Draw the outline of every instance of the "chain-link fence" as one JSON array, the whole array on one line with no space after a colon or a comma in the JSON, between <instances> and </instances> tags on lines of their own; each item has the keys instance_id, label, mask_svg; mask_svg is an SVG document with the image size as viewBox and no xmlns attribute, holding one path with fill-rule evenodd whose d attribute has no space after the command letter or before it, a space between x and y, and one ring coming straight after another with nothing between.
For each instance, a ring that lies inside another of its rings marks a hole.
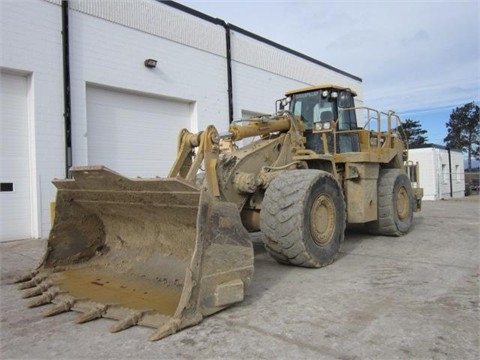
<instances>
[{"instance_id":1,"label":"chain-link fence","mask_svg":"<svg viewBox=\"0 0 480 360\"><path fill-rule=\"evenodd\" d=\"M478 194L480 190L479 188L480 184L480 171L472 172L467 172L466 170L465 175L465 195L467 196L473 194Z\"/></svg>"}]
</instances>

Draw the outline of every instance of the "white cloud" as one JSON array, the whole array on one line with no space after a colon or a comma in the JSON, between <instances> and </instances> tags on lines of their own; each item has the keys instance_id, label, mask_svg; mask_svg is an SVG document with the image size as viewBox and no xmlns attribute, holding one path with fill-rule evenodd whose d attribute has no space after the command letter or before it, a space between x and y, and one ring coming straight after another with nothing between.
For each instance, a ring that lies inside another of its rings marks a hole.
<instances>
[{"instance_id":1,"label":"white cloud","mask_svg":"<svg viewBox=\"0 0 480 360\"><path fill-rule=\"evenodd\" d=\"M461 105L480 98L480 3L476 0L438 1L387 1L263 1L181 1L183 4L236 25L362 78L364 83L364 93L367 105L384 109L396 109L400 112Z\"/></svg>"}]
</instances>

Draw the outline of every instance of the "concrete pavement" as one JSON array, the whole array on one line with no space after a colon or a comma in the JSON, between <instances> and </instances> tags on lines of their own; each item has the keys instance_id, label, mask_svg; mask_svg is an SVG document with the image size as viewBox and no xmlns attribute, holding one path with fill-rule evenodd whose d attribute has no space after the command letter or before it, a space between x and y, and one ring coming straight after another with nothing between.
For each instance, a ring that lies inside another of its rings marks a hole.
<instances>
[{"instance_id":1,"label":"concrete pavement","mask_svg":"<svg viewBox=\"0 0 480 360\"><path fill-rule=\"evenodd\" d=\"M478 195L459 200L424 202L423 212L415 214L414 227L410 233L402 238L374 237L352 229L348 230L343 250L335 263L323 269L306 269L279 265L257 244L255 248L255 277L244 302L206 319L198 325L156 342L146 341L151 329L136 327L114 334L108 332L113 321L102 319L81 325L74 324L75 313L66 313L50 318L42 318L43 308L27 309L14 285L6 285L6 279L33 268L41 259L46 243L41 240L27 240L0 244L2 281L1 288L1 341L0 358L5 359L121 359L126 358L149 359L403 359L480 359L479 273L480 209Z\"/></svg>"}]
</instances>

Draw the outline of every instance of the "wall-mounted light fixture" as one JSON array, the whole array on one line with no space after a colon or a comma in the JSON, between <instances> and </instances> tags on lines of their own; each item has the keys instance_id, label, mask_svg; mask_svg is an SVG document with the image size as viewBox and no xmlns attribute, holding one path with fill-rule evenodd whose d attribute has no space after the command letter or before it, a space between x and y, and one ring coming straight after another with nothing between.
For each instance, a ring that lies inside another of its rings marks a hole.
<instances>
[{"instance_id":1,"label":"wall-mounted light fixture","mask_svg":"<svg viewBox=\"0 0 480 360\"><path fill-rule=\"evenodd\" d=\"M153 59L146 59L144 62L145 67L150 68L155 68L157 64L157 60Z\"/></svg>"}]
</instances>

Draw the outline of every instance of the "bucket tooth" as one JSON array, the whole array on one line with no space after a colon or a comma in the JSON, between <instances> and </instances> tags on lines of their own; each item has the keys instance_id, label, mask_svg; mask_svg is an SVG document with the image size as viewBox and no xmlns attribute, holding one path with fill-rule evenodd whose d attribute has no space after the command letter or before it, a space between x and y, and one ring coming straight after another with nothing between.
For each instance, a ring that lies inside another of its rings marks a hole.
<instances>
[{"instance_id":1,"label":"bucket tooth","mask_svg":"<svg viewBox=\"0 0 480 360\"><path fill-rule=\"evenodd\" d=\"M100 306L82 314L78 316L75 320L76 324L81 324L87 322L100 318L105 314L108 307L109 306Z\"/></svg>"},{"instance_id":2,"label":"bucket tooth","mask_svg":"<svg viewBox=\"0 0 480 360\"><path fill-rule=\"evenodd\" d=\"M38 271L36 270L32 272L30 272L16 277L10 282L13 283L19 283L31 280L33 278L37 275Z\"/></svg>"},{"instance_id":3,"label":"bucket tooth","mask_svg":"<svg viewBox=\"0 0 480 360\"><path fill-rule=\"evenodd\" d=\"M22 283L17 286L17 289L20 290L28 289L36 286L43 282L46 278L45 276L36 276L30 280Z\"/></svg>"},{"instance_id":4,"label":"bucket tooth","mask_svg":"<svg viewBox=\"0 0 480 360\"><path fill-rule=\"evenodd\" d=\"M65 300L67 301L63 301L57 305L52 308L46 310L43 314L44 317L47 317L63 313L64 312L70 311L70 310L73 306L75 302L75 300Z\"/></svg>"},{"instance_id":5,"label":"bucket tooth","mask_svg":"<svg viewBox=\"0 0 480 360\"><path fill-rule=\"evenodd\" d=\"M49 282L45 283L43 283L32 289L29 289L23 292L22 297L23 298L28 298L40 295L50 288L53 284Z\"/></svg>"},{"instance_id":6,"label":"bucket tooth","mask_svg":"<svg viewBox=\"0 0 480 360\"><path fill-rule=\"evenodd\" d=\"M61 292L57 291L51 292L52 291L47 291L47 292L29 302L27 305L28 308L31 308L41 306L49 303Z\"/></svg>"},{"instance_id":7,"label":"bucket tooth","mask_svg":"<svg viewBox=\"0 0 480 360\"><path fill-rule=\"evenodd\" d=\"M138 312L134 312L129 316L128 316L122 320L119 321L109 329L113 333L121 331L136 325L140 321L142 317L147 311L136 311Z\"/></svg>"},{"instance_id":8,"label":"bucket tooth","mask_svg":"<svg viewBox=\"0 0 480 360\"><path fill-rule=\"evenodd\" d=\"M149 336L149 340L152 341L156 341L173 334L180 328L180 322L178 321L175 323L169 323L165 325L160 327L154 332Z\"/></svg>"},{"instance_id":9,"label":"bucket tooth","mask_svg":"<svg viewBox=\"0 0 480 360\"><path fill-rule=\"evenodd\" d=\"M172 318L167 322L160 326L150 335L149 340L152 341L156 341L173 334L177 332L177 331L186 327L194 326L195 325L202 321L203 316L198 312L194 314L187 320L182 320L179 318Z\"/></svg>"}]
</instances>

